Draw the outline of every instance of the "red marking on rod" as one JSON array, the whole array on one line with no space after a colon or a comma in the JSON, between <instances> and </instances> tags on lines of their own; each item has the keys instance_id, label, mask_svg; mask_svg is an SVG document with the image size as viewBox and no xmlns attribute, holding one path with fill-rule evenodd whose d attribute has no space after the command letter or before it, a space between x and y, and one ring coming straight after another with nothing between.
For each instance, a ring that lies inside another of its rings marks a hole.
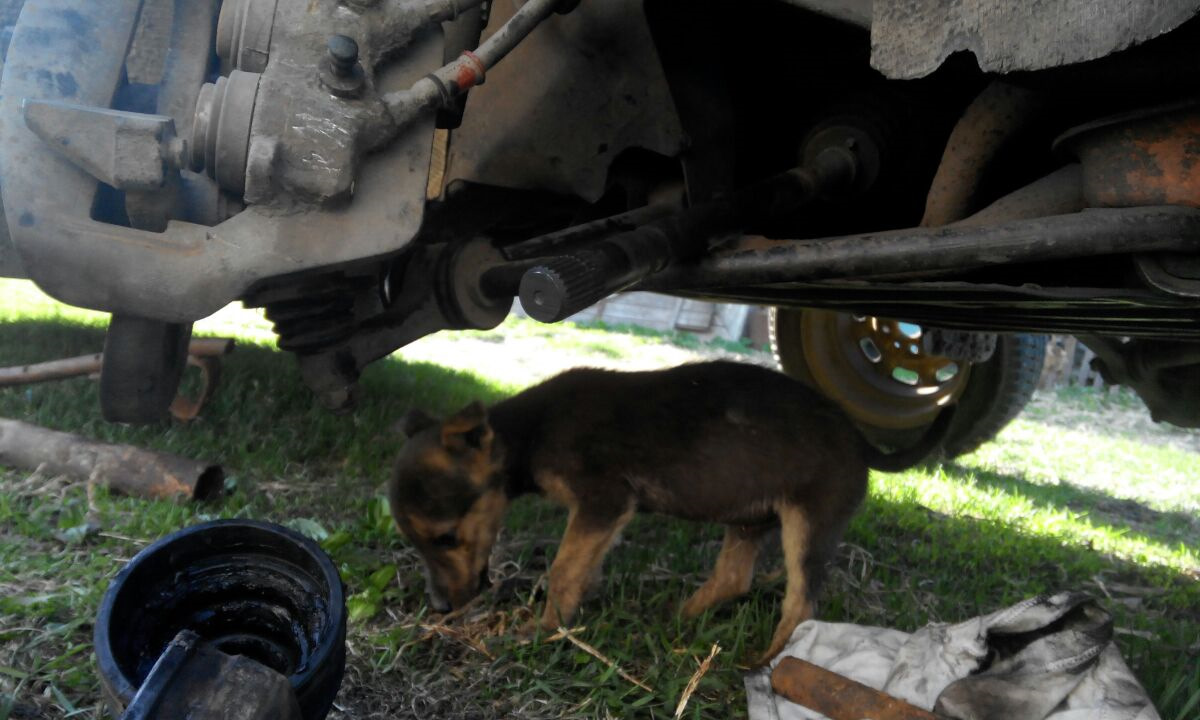
<instances>
[{"instance_id":1,"label":"red marking on rod","mask_svg":"<svg viewBox=\"0 0 1200 720\"><path fill-rule=\"evenodd\" d=\"M485 64L473 53L465 50L460 56L460 62L456 76L456 82L460 92L465 91L472 87L484 83L486 72Z\"/></svg>"}]
</instances>

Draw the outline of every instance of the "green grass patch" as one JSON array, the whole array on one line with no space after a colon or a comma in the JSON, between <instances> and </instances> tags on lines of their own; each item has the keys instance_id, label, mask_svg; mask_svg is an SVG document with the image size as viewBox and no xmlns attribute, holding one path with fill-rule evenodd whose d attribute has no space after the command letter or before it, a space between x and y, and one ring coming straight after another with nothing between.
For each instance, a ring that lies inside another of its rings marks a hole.
<instances>
[{"instance_id":1,"label":"green grass patch","mask_svg":"<svg viewBox=\"0 0 1200 720\"><path fill-rule=\"evenodd\" d=\"M697 335L679 330L661 331L630 324L610 323L601 320L573 323L576 328L584 330L596 330L606 333L613 333L633 336L646 339L653 343L664 343L691 350L712 349L738 354L748 355L757 352L769 351L769 347L756 348L748 337L734 342L723 338L700 339Z\"/></svg>"},{"instance_id":2,"label":"green grass patch","mask_svg":"<svg viewBox=\"0 0 1200 720\"><path fill-rule=\"evenodd\" d=\"M220 462L229 472L229 494L211 505L180 505L118 497L69 480L13 470L0 471L0 717L42 713L48 716L104 717L90 644L93 618L108 580L146 543L191 523L217 517L251 517L285 523L320 540L340 567L351 598L350 669L334 717L670 717L693 670L715 642L723 649L688 706L688 718L743 717L743 663L769 641L784 587L770 551L751 594L689 623L674 610L710 569L720 543L720 528L652 517L637 517L609 558L604 586L581 610L578 637L654 689L647 693L568 641L520 643L506 630L538 608L538 583L552 559L565 521L564 512L534 497L515 503L492 560L496 586L470 615L445 628L425 608L419 559L393 528L380 492L400 439L391 427L411 406L446 413L477 397L489 403L519 388L490 378L484 357L475 373L388 358L364 374L362 403L351 416L333 416L320 409L303 386L293 359L274 350L261 319L225 312L200 330L240 337L214 401L194 424L135 428L108 425L99 418L96 383L85 379L0 390L0 416ZM820 608L823 619L915 629L930 621L957 621L1044 592L1079 588L1095 594L1115 616L1120 649L1168 720L1193 718L1200 700L1200 561L1200 454L1103 430L1103 397L1055 397L1052 405L1093 420L1090 426L1062 427L1051 414L1027 414L980 451L940 467L873 477L870 497L851 525ZM8 301L0 310L0 364L10 365L98 351L103 342L103 317L51 304L23 283L3 283ZM494 335L508 345L532 334L604 356L604 330L553 327L515 321ZM101 529L95 535L77 531L91 522Z\"/></svg>"}]
</instances>

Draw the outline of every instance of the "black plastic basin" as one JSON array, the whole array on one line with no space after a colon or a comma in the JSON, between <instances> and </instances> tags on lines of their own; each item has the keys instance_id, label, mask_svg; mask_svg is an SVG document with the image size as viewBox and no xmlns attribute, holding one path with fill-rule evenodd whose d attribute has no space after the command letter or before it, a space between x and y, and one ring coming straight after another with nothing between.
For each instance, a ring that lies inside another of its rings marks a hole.
<instances>
[{"instance_id":1,"label":"black plastic basin","mask_svg":"<svg viewBox=\"0 0 1200 720\"><path fill-rule=\"evenodd\" d=\"M106 697L118 715L128 704L167 645L180 630L192 630L224 653L249 657L288 677L306 720L325 718L341 683L345 662L346 609L342 583L334 564L314 542L283 527L257 521L221 520L190 527L161 539L141 551L117 574L102 602L94 633L95 649Z\"/></svg>"}]
</instances>

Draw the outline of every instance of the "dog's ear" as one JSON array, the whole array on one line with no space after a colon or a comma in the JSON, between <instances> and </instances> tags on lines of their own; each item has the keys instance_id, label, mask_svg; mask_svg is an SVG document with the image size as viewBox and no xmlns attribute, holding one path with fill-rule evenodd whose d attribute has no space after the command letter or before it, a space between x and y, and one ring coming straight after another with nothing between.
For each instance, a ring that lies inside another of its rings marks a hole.
<instances>
[{"instance_id":1,"label":"dog's ear","mask_svg":"<svg viewBox=\"0 0 1200 720\"><path fill-rule=\"evenodd\" d=\"M442 444L449 450L490 450L493 432L488 422L487 412L482 403L475 401L468 405L444 422L442 426Z\"/></svg>"},{"instance_id":2,"label":"dog's ear","mask_svg":"<svg viewBox=\"0 0 1200 720\"><path fill-rule=\"evenodd\" d=\"M436 424L437 420L420 409L412 409L393 427L395 429L410 438L422 431Z\"/></svg>"}]
</instances>

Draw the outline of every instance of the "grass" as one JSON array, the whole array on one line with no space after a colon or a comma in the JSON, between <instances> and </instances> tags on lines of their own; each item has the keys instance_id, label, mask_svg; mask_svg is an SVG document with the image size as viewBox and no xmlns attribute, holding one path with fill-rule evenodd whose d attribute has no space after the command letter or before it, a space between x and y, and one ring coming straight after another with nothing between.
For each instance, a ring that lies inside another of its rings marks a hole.
<instances>
[{"instance_id":1,"label":"grass","mask_svg":"<svg viewBox=\"0 0 1200 720\"><path fill-rule=\"evenodd\" d=\"M547 325L528 319L514 316L505 323L502 335L487 331L464 331L452 334L458 337L490 342L536 339L544 341L550 348L557 350L591 353L604 358L626 359L646 349L666 345L692 351L712 351L725 354L748 356L766 349L755 348L747 338L736 342L717 337L702 339L691 333L676 330L662 331L634 325L609 323L601 320L555 325ZM570 327L573 332L563 333L562 327ZM614 342L614 336L620 336L620 341Z\"/></svg>"},{"instance_id":2,"label":"grass","mask_svg":"<svg viewBox=\"0 0 1200 720\"><path fill-rule=\"evenodd\" d=\"M610 360L637 348L598 329L547 328L527 321L508 323L495 334L453 334L461 369L394 356L370 368L363 378L362 405L349 417L334 417L317 408L303 387L292 359L275 351L264 323L241 313L221 313L200 331L239 337L217 396L199 420L187 426L116 428L99 419L95 383L85 379L0 390L0 416L222 462L229 473L227 496L210 505L181 505L120 497L41 473L0 470L0 720L24 717L104 717L90 645L92 619L109 578L147 542L186 525L214 517L252 517L284 522L319 539L341 568L350 596L349 667L334 717L669 717L697 665L717 642L723 648L686 708L686 718L744 717L743 662L769 640L783 588L772 554L750 596L687 623L673 609L706 575L719 545L720 529L648 517L636 519L610 557L603 589L580 613L578 637L654 690L642 689L567 640L521 644L504 631L537 608L536 591L566 520L561 511L534 497L516 502L493 558L494 590L471 612L448 626L427 613L418 558L392 528L380 490L399 440L390 427L411 406L446 413L476 397L492 402L524 385L517 374L490 374L496 352L518 352L530 335L565 352ZM961 620L1046 591L1084 588L1114 613L1119 647L1167 720L1193 718L1200 706L1200 461L1195 434L1128 430L1104 418L1133 412L1124 398L1072 393L1042 397L994 443L940 467L873 477L871 494L852 524L820 608L823 619L915 629L928 622ZM1 283L0 364L7 365L97 351L103 340L103 317L53 304L24 283ZM1068 428L1055 422L1060 415L1082 419Z\"/></svg>"},{"instance_id":3,"label":"grass","mask_svg":"<svg viewBox=\"0 0 1200 720\"><path fill-rule=\"evenodd\" d=\"M582 323L577 323L575 327L588 330L597 330L607 333L618 333L649 339L653 342L664 343L691 350L715 349L734 354L750 355L757 351L768 351L769 347L755 348L748 337L737 341L732 341L717 337L705 340L698 337L694 334L677 330L661 331L630 324L616 323L607 323L603 319Z\"/></svg>"}]
</instances>

